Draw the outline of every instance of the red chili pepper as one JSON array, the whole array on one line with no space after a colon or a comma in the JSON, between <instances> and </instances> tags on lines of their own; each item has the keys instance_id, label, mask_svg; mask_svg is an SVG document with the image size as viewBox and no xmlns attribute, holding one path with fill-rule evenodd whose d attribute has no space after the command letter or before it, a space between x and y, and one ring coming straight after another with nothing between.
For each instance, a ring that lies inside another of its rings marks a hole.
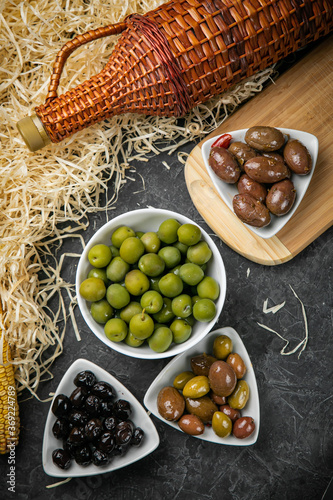
<instances>
[{"instance_id":1,"label":"red chili pepper","mask_svg":"<svg viewBox=\"0 0 333 500\"><path fill-rule=\"evenodd\" d=\"M227 149L229 147L232 137L230 134L223 134L215 140L211 147L222 147Z\"/></svg>"}]
</instances>

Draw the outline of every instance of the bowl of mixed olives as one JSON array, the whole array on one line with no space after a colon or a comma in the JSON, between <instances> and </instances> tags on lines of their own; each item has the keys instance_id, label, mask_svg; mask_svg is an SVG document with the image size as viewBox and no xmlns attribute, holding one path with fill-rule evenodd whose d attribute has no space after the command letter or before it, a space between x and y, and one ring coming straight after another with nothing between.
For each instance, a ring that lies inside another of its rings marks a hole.
<instances>
[{"instance_id":1,"label":"bowl of mixed olives","mask_svg":"<svg viewBox=\"0 0 333 500\"><path fill-rule=\"evenodd\" d=\"M72 364L63 377L52 400L45 425L42 454L43 468L48 475L56 477L70 477L89 476L117 470L143 458L155 450L159 444L159 436L153 423L143 407L128 389L109 373L87 359L78 359Z\"/></svg>"},{"instance_id":2,"label":"bowl of mixed olives","mask_svg":"<svg viewBox=\"0 0 333 500\"><path fill-rule=\"evenodd\" d=\"M254 126L248 129L233 131L208 140L202 145L202 154L206 168L217 191L225 203L246 226L252 231L263 238L271 238L289 221L299 206L310 183L316 164L318 153L318 139L310 133L290 129L267 126Z\"/></svg>"},{"instance_id":3,"label":"bowl of mixed olives","mask_svg":"<svg viewBox=\"0 0 333 500\"><path fill-rule=\"evenodd\" d=\"M84 319L94 334L109 347L123 354L138 358L153 359L174 356L195 345L209 332L221 313L226 293L226 276L222 258L215 244L209 235L189 218L171 211L151 208L137 210L118 216L100 228L88 243L80 259L77 270L76 285L78 304Z\"/></svg>"},{"instance_id":4,"label":"bowl of mixed olives","mask_svg":"<svg viewBox=\"0 0 333 500\"><path fill-rule=\"evenodd\" d=\"M189 436L223 445L249 446L255 443L259 434L260 418L259 398L255 374L249 355L238 333L232 327L225 327L212 332L194 347L174 358L159 374L148 389L144 398L144 404L150 412L167 424Z\"/></svg>"}]
</instances>

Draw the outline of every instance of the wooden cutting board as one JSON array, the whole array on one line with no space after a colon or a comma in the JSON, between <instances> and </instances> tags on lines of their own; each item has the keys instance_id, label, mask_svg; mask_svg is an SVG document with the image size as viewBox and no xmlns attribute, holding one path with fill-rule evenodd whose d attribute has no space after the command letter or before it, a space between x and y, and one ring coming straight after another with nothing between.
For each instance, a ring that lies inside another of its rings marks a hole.
<instances>
[{"instance_id":1,"label":"wooden cutting board","mask_svg":"<svg viewBox=\"0 0 333 500\"><path fill-rule=\"evenodd\" d=\"M194 148L188 158L185 168L185 178L188 190L194 204L206 222L225 243L237 252L252 261L266 265L276 265L290 260L332 225L333 219L333 37L330 36L272 84L240 108L206 139L233 130L248 128L255 125L266 125L301 130L314 134L319 139L319 156L311 183L298 209L288 223L272 238L264 239L256 235L242 223L224 203L217 193L206 170L201 153L203 141Z\"/></svg>"}]
</instances>

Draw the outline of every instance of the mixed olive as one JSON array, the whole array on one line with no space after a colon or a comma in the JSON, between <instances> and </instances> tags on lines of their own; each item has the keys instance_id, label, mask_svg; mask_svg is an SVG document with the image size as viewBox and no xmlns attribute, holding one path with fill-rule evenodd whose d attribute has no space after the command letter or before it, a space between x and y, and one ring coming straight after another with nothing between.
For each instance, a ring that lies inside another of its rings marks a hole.
<instances>
[{"instance_id":1,"label":"mixed olive","mask_svg":"<svg viewBox=\"0 0 333 500\"><path fill-rule=\"evenodd\" d=\"M239 354L233 351L233 343L228 335L219 335L214 341L212 354L203 353L192 357L189 369L178 374L173 380L173 384L162 388L157 397L157 407L161 416L167 420L177 422L180 429L190 435L200 435L204 433L206 424L211 426L216 435L222 438L226 438L231 434L240 440L249 437L255 431L255 422L251 416L242 416L241 411L245 408L250 396L250 388L244 377L247 369L243 360Z\"/></svg>"},{"instance_id":2,"label":"mixed olive","mask_svg":"<svg viewBox=\"0 0 333 500\"><path fill-rule=\"evenodd\" d=\"M73 460L79 465L86 466L93 464L97 466L104 466L109 464L113 457L125 454L131 446L140 446L144 436L144 432L140 427L136 427L130 418L132 411L132 407L128 401L121 399L116 399L115 389L106 381L97 381L95 374L89 370L85 370L78 373L74 379L75 388L69 396L62 394L57 395L52 404L52 411L56 418L52 428L53 436L62 441L63 446L54 450L52 454L53 463L61 469L68 469Z\"/></svg>"},{"instance_id":3,"label":"mixed olive","mask_svg":"<svg viewBox=\"0 0 333 500\"><path fill-rule=\"evenodd\" d=\"M300 175L308 175L312 168L312 160L308 150L299 140L288 137L287 142L283 133L274 127L264 126L254 126L246 131L245 142L238 141L232 142L231 134L225 134L215 141L212 145L208 161L210 166L217 176L225 182L231 184L237 184L238 192L233 199L233 208L235 213L242 222L257 227L266 227L271 221L271 215L282 216L288 213L294 204L296 197L296 189L290 177L295 174Z\"/></svg>"},{"instance_id":4,"label":"mixed olive","mask_svg":"<svg viewBox=\"0 0 333 500\"><path fill-rule=\"evenodd\" d=\"M193 326L196 321L209 322L216 316L216 301L220 293L219 283L214 278L205 274L207 265L212 257L212 251L207 243L203 240L200 228L192 223L180 224L176 219L167 219L161 223L157 231L135 232L132 228L125 226L118 227L111 235L111 245L101 244L93 245L88 254L88 260L93 267L79 289L80 295L90 303L90 311L93 318L98 324L103 324L106 337L113 342L123 342L132 347L140 347L145 341L154 352L165 352L172 343L181 344L191 336Z\"/></svg>"}]
</instances>

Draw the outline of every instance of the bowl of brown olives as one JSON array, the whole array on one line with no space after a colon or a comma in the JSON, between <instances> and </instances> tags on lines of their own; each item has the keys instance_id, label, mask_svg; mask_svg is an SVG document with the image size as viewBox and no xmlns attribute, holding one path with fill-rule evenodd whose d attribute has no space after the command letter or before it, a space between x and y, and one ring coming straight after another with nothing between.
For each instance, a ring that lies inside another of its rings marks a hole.
<instances>
[{"instance_id":1,"label":"bowl of brown olives","mask_svg":"<svg viewBox=\"0 0 333 500\"><path fill-rule=\"evenodd\" d=\"M312 134L297 130L260 125L246 129L234 131L207 140L202 147L202 153L206 169L218 193L227 206L232 210L241 222L254 233L263 238L270 238L280 231L290 219L298 208L309 186L316 164L318 153L318 139Z\"/></svg>"},{"instance_id":2,"label":"bowl of brown olives","mask_svg":"<svg viewBox=\"0 0 333 500\"><path fill-rule=\"evenodd\" d=\"M42 456L43 467L46 474L56 477L70 477L89 476L114 471L138 461L154 451L159 446L159 436L153 423L143 407L130 391L113 376L97 365L85 359L78 359L69 368L64 375L55 393L49 409L44 432Z\"/></svg>"},{"instance_id":3,"label":"bowl of brown olives","mask_svg":"<svg viewBox=\"0 0 333 500\"><path fill-rule=\"evenodd\" d=\"M78 305L85 321L93 333L110 348L129 356L147 359L157 359L176 355L192 347L210 331L220 315L226 295L226 275L222 258L212 238L192 220L182 215L168 210L150 208L137 210L118 216L100 228L87 244L78 264L76 283Z\"/></svg>"},{"instance_id":4,"label":"bowl of brown olives","mask_svg":"<svg viewBox=\"0 0 333 500\"><path fill-rule=\"evenodd\" d=\"M147 391L144 398L144 404L149 411L168 425L188 435L207 441L219 444L228 445L246 446L254 444L258 437L260 422L259 398L255 374L249 355L238 333L232 327L225 327L212 332L191 349L177 356L160 372Z\"/></svg>"}]
</instances>

